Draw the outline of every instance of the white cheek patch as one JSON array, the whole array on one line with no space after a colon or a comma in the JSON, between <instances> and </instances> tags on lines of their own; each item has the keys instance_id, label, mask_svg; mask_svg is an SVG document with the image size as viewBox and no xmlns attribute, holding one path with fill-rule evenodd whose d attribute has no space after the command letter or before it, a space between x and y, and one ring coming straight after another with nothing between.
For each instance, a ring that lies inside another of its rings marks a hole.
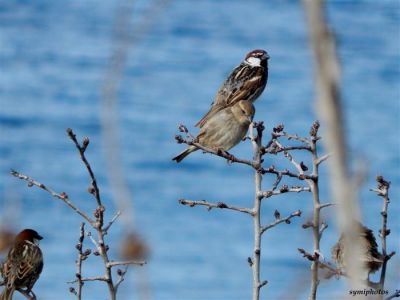
<instances>
[{"instance_id":1,"label":"white cheek patch","mask_svg":"<svg viewBox=\"0 0 400 300\"><path fill-rule=\"evenodd\" d=\"M246 61L249 65L254 66L252 67L260 66L260 62L261 62L260 58L253 57L249 57Z\"/></svg>"}]
</instances>

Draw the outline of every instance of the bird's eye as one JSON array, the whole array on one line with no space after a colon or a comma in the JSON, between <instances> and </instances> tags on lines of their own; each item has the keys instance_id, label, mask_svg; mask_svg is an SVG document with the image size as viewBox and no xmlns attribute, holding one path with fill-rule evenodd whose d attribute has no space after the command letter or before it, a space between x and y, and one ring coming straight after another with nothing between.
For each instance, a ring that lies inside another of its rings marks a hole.
<instances>
[{"instance_id":1,"label":"bird's eye","mask_svg":"<svg viewBox=\"0 0 400 300\"><path fill-rule=\"evenodd\" d=\"M241 111L243 114L247 114L246 113L242 108Z\"/></svg>"}]
</instances>

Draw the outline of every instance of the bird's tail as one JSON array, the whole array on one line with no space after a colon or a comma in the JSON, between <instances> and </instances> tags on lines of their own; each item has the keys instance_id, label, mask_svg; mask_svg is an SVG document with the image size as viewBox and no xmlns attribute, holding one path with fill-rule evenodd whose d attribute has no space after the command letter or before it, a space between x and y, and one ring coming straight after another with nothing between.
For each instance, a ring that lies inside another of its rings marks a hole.
<instances>
[{"instance_id":1,"label":"bird's tail","mask_svg":"<svg viewBox=\"0 0 400 300\"><path fill-rule=\"evenodd\" d=\"M15 290L12 286L12 288L8 288L6 286L0 296L0 300L12 300L13 294Z\"/></svg>"},{"instance_id":2,"label":"bird's tail","mask_svg":"<svg viewBox=\"0 0 400 300\"><path fill-rule=\"evenodd\" d=\"M180 162L187 156L191 153L199 149L193 146L191 146L185 150L171 160L175 160L178 164ZM0 300L2 300L1 298Z\"/></svg>"}]
</instances>

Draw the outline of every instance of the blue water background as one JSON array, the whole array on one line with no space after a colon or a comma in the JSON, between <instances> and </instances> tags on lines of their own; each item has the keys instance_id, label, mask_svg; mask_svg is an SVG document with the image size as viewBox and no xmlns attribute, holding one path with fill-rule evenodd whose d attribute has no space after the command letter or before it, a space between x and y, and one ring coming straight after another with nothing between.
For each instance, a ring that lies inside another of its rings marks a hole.
<instances>
[{"instance_id":1,"label":"blue water background","mask_svg":"<svg viewBox=\"0 0 400 300\"><path fill-rule=\"evenodd\" d=\"M233 212L183 207L176 202L180 198L226 202L239 206L251 206L254 192L252 171L244 166L227 164L221 159L195 152L178 166L170 159L184 148L173 141L179 123L184 123L195 133L193 125L207 109L218 87L233 67L253 48L265 48L271 56L268 87L256 104L256 120L264 120L268 130L283 122L287 131L304 135L315 118L313 69L303 8L299 1L180 1L170 2L155 15L154 25L139 43L131 45L120 87L118 109L122 159L126 178L134 196L135 226L151 249L148 265L141 270L130 271L120 290L120 299L139 299L139 291L148 285L152 299L184 299L188 300L249 299L251 294L251 271L246 260L252 253L252 223L250 217ZM66 191L74 202L91 213L95 204L86 191L89 181L86 172L65 132L66 127L72 127L79 137L90 136L91 142L87 154L97 176L109 218L116 211L107 177L100 120L101 89L115 43L114 28L118 1L21 1L0 1L0 213L2 222L11 222L16 228L33 227L44 236L45 269L35 288L38 299L73 299L65 282L74 279L76 251L74 246L78 237L80 219L64 204L10 176L9 171L12 167L60 191ZM380 173L392 182L389 223L392 233L388 238L388 249L399 252L400 226L399 222L400 166L400 5L398 0L386 1L328 1L328 17L336 34L342 69L342 91L347 136L353 161L368 166L368 174L360 195L364 223L376 231L380 228L381 200L367 190L375 186L374 177ZM263 289L263 299L305 299L309 288L309 263L298 254L297 248L313 249L310 232L300 227L312 214L312 201L310 193L272 198L263 203L263 223L273 222L273 211L278 208L284 216L299 208L304 212L301 219L294 219L291 225L283 224L266 233L263 239L261 275L269 282ZM322 240L322 252L328 260L337 235L333 210L326 210L323 215L329 225ZM320 283L319 299L337 299L347 290L343 280L331 279ZM102 283L86 283L84 290L85 299L107 299L107 292ZM387 289L398 289L400 262L397 254L388 267ZM111 255L118 259L118 244L125 231L118 222L110 233ZM102 274L102 267L99 258L91 258L85 263L84 275ZM133 26L140 24L140 17L151 1L134 2L132 13ZM232 151L236 156L251 158L250 143L242 143ZM322 201L329 202L326 171L323 166L321 185ZM267 156L266 163L286 168L285 160ZM264 189L268 188L275 178L265 176Z\"/></svg>"}]
</instances>

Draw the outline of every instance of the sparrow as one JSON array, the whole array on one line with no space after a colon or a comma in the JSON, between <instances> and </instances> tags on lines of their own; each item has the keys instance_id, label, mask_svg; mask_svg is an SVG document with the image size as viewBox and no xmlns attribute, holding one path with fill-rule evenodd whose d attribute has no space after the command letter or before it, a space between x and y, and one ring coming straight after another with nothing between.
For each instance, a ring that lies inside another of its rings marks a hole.
<instances>
[{"instance_id":1,"label":"sparrow","mask_svg":"<svg viewBox=\"0 0 400 300\"><path fill-rule=\"evenodd\" d=\"M43 238L34 230L30 229L23 229L16 237L13 245L9 251L6 259L3 263L0 270L5 284L5 288L0 296L0 300L11 300L15 290L21 290L26 287L25 293L32 293L34 299L36 299L32 289L39 277L43 268L43 257L42 252L37 243Z\"/></svg>"},{"instance_id":2,"label":"sparrow","mask_svg":"<svg viewBox=\"0 0 400 300\"><path fill-rule=\"evenodd\" d=\"M267 83L268 75L268 59L270 58L268 54L265 50L257 49L248 53L242 63L234 69L219 89L209 111L203 117L195 126L201 128L213 116L220 111L228 107L232 107L236 103L241 100L246 100L254 103L264 90Z\"/></svg>"},{"instance_id":3,"label":"sparrow","mask_svg":"<svg viewBox=\"0 0 400 300\"><path fill-rule=\"evenodd\" d=\"M368 275L377 271L381 266L383 262L383 255L379 252L375 237L372 230L362 225L361 223L357 222L355 226L358 226L360 234L358 238L358 243L360 244L362 251L362 255L360 259L368 272ZM346 267L344 255L345 255L346 250L344 247L344 237L342 233L338 241L332 248L331 252L332 258L336 263L339 270L345 271Z\"/></svg>"},{"instance_id":4,"label":"sparrow","mask_svg":"<svg viewBox=\"0 0 400 300\"><path fill-rule=\"evenodd\" d=\"M219 111L210 118L207 121L201 129L194 141L206 147L227 151L237 145L245 136L251 123L255 113L255 108L251 102L244 100L240 100L232 106ZM181 161L188 155L193 152L199 149L195 146L191 145L184 151L172 159L178 163Z\"/></svg>"}]
</instances>

